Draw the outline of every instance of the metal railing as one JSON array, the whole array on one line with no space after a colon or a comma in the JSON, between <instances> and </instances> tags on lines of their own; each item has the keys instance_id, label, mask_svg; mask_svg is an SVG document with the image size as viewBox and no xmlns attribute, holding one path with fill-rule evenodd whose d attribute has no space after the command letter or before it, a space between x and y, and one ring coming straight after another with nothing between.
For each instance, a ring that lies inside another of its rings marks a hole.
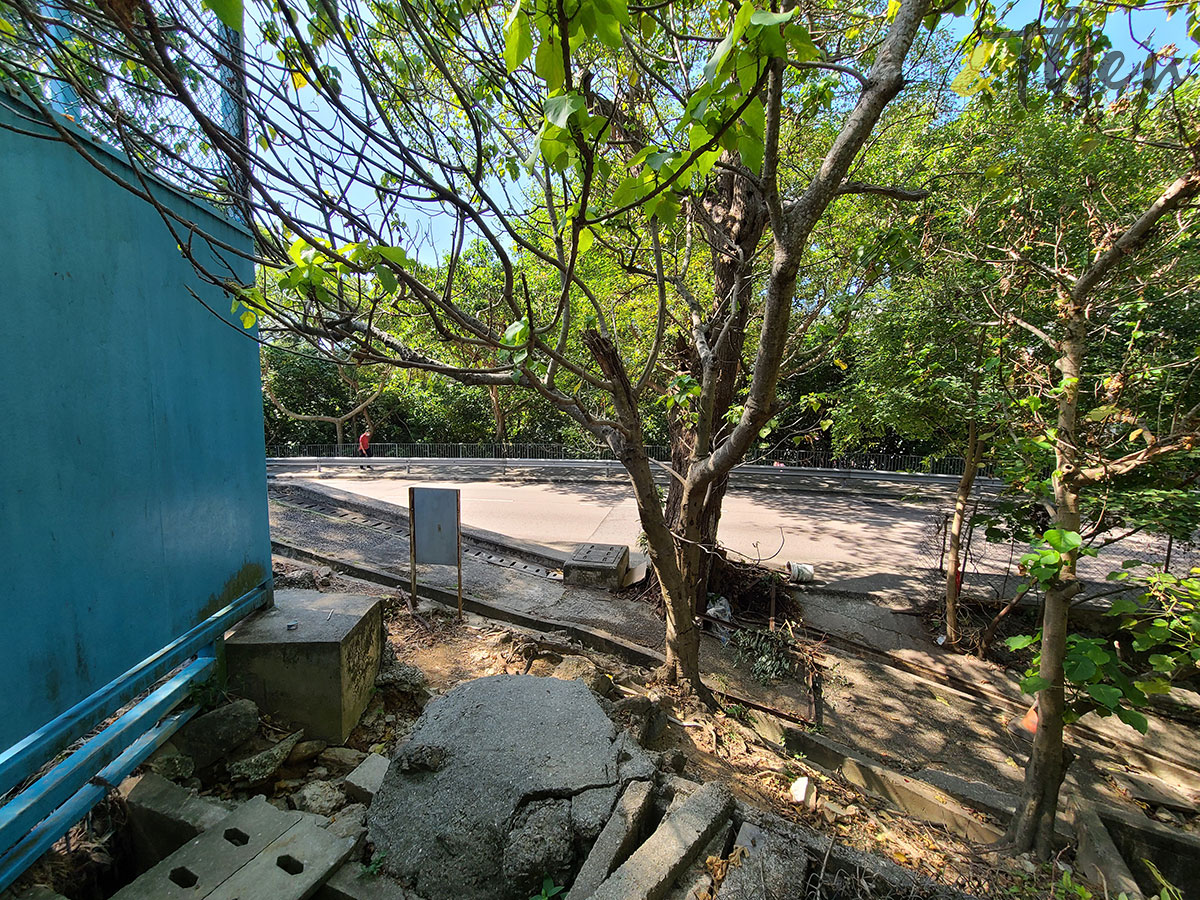
<instances>
[{"instance_id":1,"label":"metal railing","mask_svg":"<svg viewBox=\"0 0 1200 900\"><path fill-rule=\"evenodd\" d=\"M607 447L536 443L371 443L371 455L377 458L430 459L586 460L615 460L614 454ZM789 467L835 470L914 473L957 476L962 474L965 462L961 457L930 458L914 454L896 454L865 452L842 454L825 451L789 450L768 458L748 458L746 463L770 465L777 462ZM341 444L283 444L266 446L268 458L348 458L357 456L357 444L348 442ZM671 459L668 445L648 445L646 449L651 458L665 462ZM984 469L979 473L984 476L991 474Z\"/></svg>"}]
</instances>

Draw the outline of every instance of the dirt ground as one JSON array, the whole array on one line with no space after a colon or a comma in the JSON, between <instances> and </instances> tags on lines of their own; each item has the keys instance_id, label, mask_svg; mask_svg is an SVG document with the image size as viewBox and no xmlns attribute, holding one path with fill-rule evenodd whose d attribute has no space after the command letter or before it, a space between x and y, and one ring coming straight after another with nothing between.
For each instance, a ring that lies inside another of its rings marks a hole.
<instances>
[{"instance_id":1,"label":"dirt ground","mask_svg":"<svg viewBox=\"0 0 1200 900\"><path fill-rule=\"evenodd\" d=\"M418 667L425 674L432 697L465 680L499 674L549 676L566 655L585 656L613 679L615 696L639 693L661 698L669 716L664 730L646 746L650 751L680 751L687 757L683 774L698 781L725 781L742 800L831 835L839 843L882 856L940 883L977 895L1045 896L1070 868L1069 855L1040 867L1026 857L1009 858L886 808L881 801L797 758L788 758L772 750L746 723L753 713L727 701L724 709L711 713L691 696L652 681L652 672L582 648L562 635L532 633L467 614L460 625L451 610L424 602L413 615L395 592L372 584L332 575L321 589L368 593L385 598L388 644L398 660ZM407 736L418 712L409 699L384 688L379 691L347 744L361 750L390 754ZM846 668L844 682L835 678L831 722L839 719L843 693L852 694L856 678L870 676ZM818 800L814 808L793 800L790 787L802 775L813 780ZM706 649L706 660L721 656L723 650L714 639ZM303 569L291 561L276 561L277 569ZM902 710L895 711L898 729Z\"/></svg>"}]
</instances>

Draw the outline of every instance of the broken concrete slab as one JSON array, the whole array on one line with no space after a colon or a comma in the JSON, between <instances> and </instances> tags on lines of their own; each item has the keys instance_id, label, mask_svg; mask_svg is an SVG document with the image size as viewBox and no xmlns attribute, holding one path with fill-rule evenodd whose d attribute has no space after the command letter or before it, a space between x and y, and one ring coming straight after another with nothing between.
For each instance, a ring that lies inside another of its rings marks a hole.
<instances>
[{"instance_id":1,"label":"broken concrete slab","mask_svg":"<svg viewBox=\"0 0 1200 900\"><path fill-rule=\"evenodd\" d=\"M264 712L302 727L310 738L325 740L335 745L344 743L366 707L377 674L382 646L382 600L362 595L297 590L275 591L275 607L259 612L240 623L225 643L230 688L256 701Z\"/></svg>"},{"instance_id":2,"label":"broken concrete slab","mask_svg":"<svg viewBox=\"0 0 1200 900\"><path fill-rule=\"evenodd\" d=\"M803 730L777 717L758 711L753 720L753 729L763 737L784 747L788 753L802 753L809 763L827 771L838 773L852 784L888 801L901 811L924 821L942 825L961 837L981 843L994 843L1002 838L1004 832L990 824L982 821L954 799L921 780L901 773L823 736Z\"/></svg>"},{"instance_id":3,"label":"broken concrete slab","mask_svg":"<svg viewBox=\"0 0 1200 900\"><path fill-rule=\"evenodd\" d=\"M282 765L303 736L303 731L298 731L289 735L268 749L228 764L227 769L230 776L235 780L255 784L270 778Z\"/></svg>"},{"instance_id":4,"label":"broken concrete slab","mask_svg":"<svg viewBox=\"0 0 1200 900\"><path fill-rule=\"evenodd\" d=\"M790 900L805 893L805 879L809 863L807 854L799 842L785 834L768 832L750 823L743 823L733 845L745 849L739 865L730 867L717 893L717 900Z\"/></svg>"},{"instance_id":5,"label":"broken concrete slab","mask_svg":"<svg viewBox=\"0 0 1200 900\"><path fill-rule=\"evenodd\" d=\"M125 798L131 842L138 873L146 871L171 854L190 840L222 821L230 814L230 809L210 798L201 797L155 773L151 772L123 781L119 791Z\"/></svg>"},{"instance_id":6,"label":"broken concrete slab","mask_svg":"<svg viewBox=\"0 0 1200 900\"><path fill-rule=\"evenodd\" d=\"M184 781L192 776L195 770L195 762L190 756L183 754L173 742L168 740L147 760L146 765L150 770L170 780L177 781Z\"/></svg>"},{"instance_id":7,"label":"broken concrete slab","mask_svg":"<svg viewBox=\"0 0 1200 900\"><path fill-rule=\"evenodd\" d=\"M351 854L352 858L358 856L357 852L365 843L367 832L365 822L367 810L366 804L354 803L341 809L334 815L332 821L325 826L329 831L337 836L352 840L354 847Z\"/></svg>"},{"instance_id":8,"label":"broken concrete slab","mask_svg":"<svg viewBox=\"0 0 1200 900\"><path fill-rule=\"evenodd\" d=\"M648 781L634 781L627 786L587 856L572 885L569 897L573 900L585 900L593 894L616 867L626 859L637 844L641 836L643 825L652 806L653 787Z\"/></svg>"},{"instance_id":9,"label":"broken concrete slab","mask_svg":"<svg viewBox=\"0 0 1200 900\"><path fill-rule=\"evenodd\" d=\"M347 798L342 788L328 781L313 781L303 786L291 796L291 804L298 810L311 813L325 817L330 816L340 808L346 804Z\"/></svg>"},{"instance_id":10,"label":"broken concrete slab","mask_svg":"<svg viewBox=\"0 0 1200 900\"><path fill-rule=\"evenodd\" d=\"M380 754L372 753L365 758L345 779L342 786L347 797L354 801L370 805L389 767L389 760Z\"/></svg>"},{"instance_id":11,"label":"broken concrete slab","mask_svg":"<svg viewBox=\"0 0 1200 900\"><path fill-rule=\"evenodd\" d=\"M1119 772L1112 775L1118 786L1136 801L1151 806L1159 806L1187 813L1193 813L1200 807L1195 796L1188 797L1181 791L1156 776L1139 774L1132 772Z\"/></svg>"},{"instance_id":12,"label":"broken concrete slab","mask_svg":"<svg viewBox=\"0 0 1200 900\"><path fill-rule=\"evenodd\" d=\"M325 749L318 756L318 762L329 769L335 771L346 771L354 769L366 759L367 754L361 751L349 747L337 746Z\"/></svg>"},{"instance_id":13,"label":"broken concrete slab","mask_svg":"<svg viewBox=\"0 0 1200 900\"><path fill-rule=\"evenodd\" d=\"M257 705L250 699L239 699L192 719L171 739L181 752L192 758L197 770L204 769L226 756L257 733L259 721L259 711Z\"/></svg>"},{"instance_id":14,"label":"broken concrete slab","mask_svg":"<svg viewBox=\"0 0 1200 900\"><path fill-rule=\"evenodd\" d=\"M724 858L733 836L734 822L727 820L687 869L677 879L674 885L665 896L663 900L694 900L699 896L705 896L704 892L712 890L713 878L706 861L711 857Z\"/></svg>"},{"instance_id":15,"label":"broken concrete slab","mask_svg":"<svg viewBox=\"0 0 1200 900\"><path fill-rule=\"evenodd\" d=\"M567 800L600 787L623 786L643 773L653 773L653 762L607 718L588 689L581 682L529 676L493 676L463 683L428 705L413 729L410 742L397 753L374 799L367 820L375 851L386 853L383 869L430 900L526 900L548 875L566 882L576 867L574 824ZM549 868L526 880L524 871L538 852L510 839L515 827L527 838L553 846L555 856L541 860Z\"/></svg>"},{"instance_id":16,"label":"broken concrete slab","mask_svg":"<svg viewBox=\"0 0 1200 900\"><path fill-rule=\"evenodd\" d=\"M733 807L733 797L724 785L712 783L695 792L676 812L666 818L655 831L592 895L593 900L661 900L679 875L687 868L728 818Z\"/></svg>"}]
</instances>

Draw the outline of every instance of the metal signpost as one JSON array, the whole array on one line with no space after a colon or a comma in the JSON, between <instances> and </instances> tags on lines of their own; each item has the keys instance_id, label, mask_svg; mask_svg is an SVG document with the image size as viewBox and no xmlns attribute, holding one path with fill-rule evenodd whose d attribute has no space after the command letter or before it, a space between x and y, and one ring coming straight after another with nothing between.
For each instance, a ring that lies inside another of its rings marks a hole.
<instances>
[{"instance_id":1,"label":"metal signpost","mask_svg":"<svg viewBox=\"0 0 1200 900\"><path fill-rule=\"evenodd\" d=\"M458 574L458 619L462 620L462 552L461 529L461 492L457 489L409 487L410 534L410 578L411 598L415 605L417 595L416 564L446 565L456 566Z\"/></svg>"}]
</instances>

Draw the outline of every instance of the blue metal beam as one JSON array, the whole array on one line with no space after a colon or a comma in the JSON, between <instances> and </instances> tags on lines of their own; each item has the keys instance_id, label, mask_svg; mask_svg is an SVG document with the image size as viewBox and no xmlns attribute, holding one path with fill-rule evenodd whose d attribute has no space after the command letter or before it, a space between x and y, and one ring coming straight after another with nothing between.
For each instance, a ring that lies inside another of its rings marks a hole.
<instances>
[{"instance_id":1,"label":"blue metal beam","mask_svg":"<svg viewBox=\"0 0 1200 900\"><path fill-rule=\"evenodd\" d=\"M185 698L193 687L203 682L216 669L216 659L209 657L193 661L109 726L78 748L46 774L20 792L11 802L0 808L0 852L10 848L21 840L33 827L84 786L98 772L114 760Z\"/></svg>"},{"instance_id":2,"label":"blue metal beam","mask_svg":"<svg viewBox=\"0 0 1200 900\"><path fill-rule=\"evenodd\" d=\"M56 811L45 819L18 844L0 858L0 891L4 890L61 837L74 824L83 818L107 793L109 785L117 784L146 759L180 727L197 712L197 707L191 707L166 719L157 726L143 735Z\"/></svg>"},{"instance_id":3,"label":"blue metal beam","mask_svg":"<svg viewBox=\"0 0 1200 900\"><path fill-rule=\"evenodd\" d=\"M267 581L228 605L177 639L4 752L0 754L0 795L5 794L36 772L59 752L87 733L116 710L135 699L161 677L223 635L225 631L250 612L266 602Z\"/></svg>"}]
</instances>

